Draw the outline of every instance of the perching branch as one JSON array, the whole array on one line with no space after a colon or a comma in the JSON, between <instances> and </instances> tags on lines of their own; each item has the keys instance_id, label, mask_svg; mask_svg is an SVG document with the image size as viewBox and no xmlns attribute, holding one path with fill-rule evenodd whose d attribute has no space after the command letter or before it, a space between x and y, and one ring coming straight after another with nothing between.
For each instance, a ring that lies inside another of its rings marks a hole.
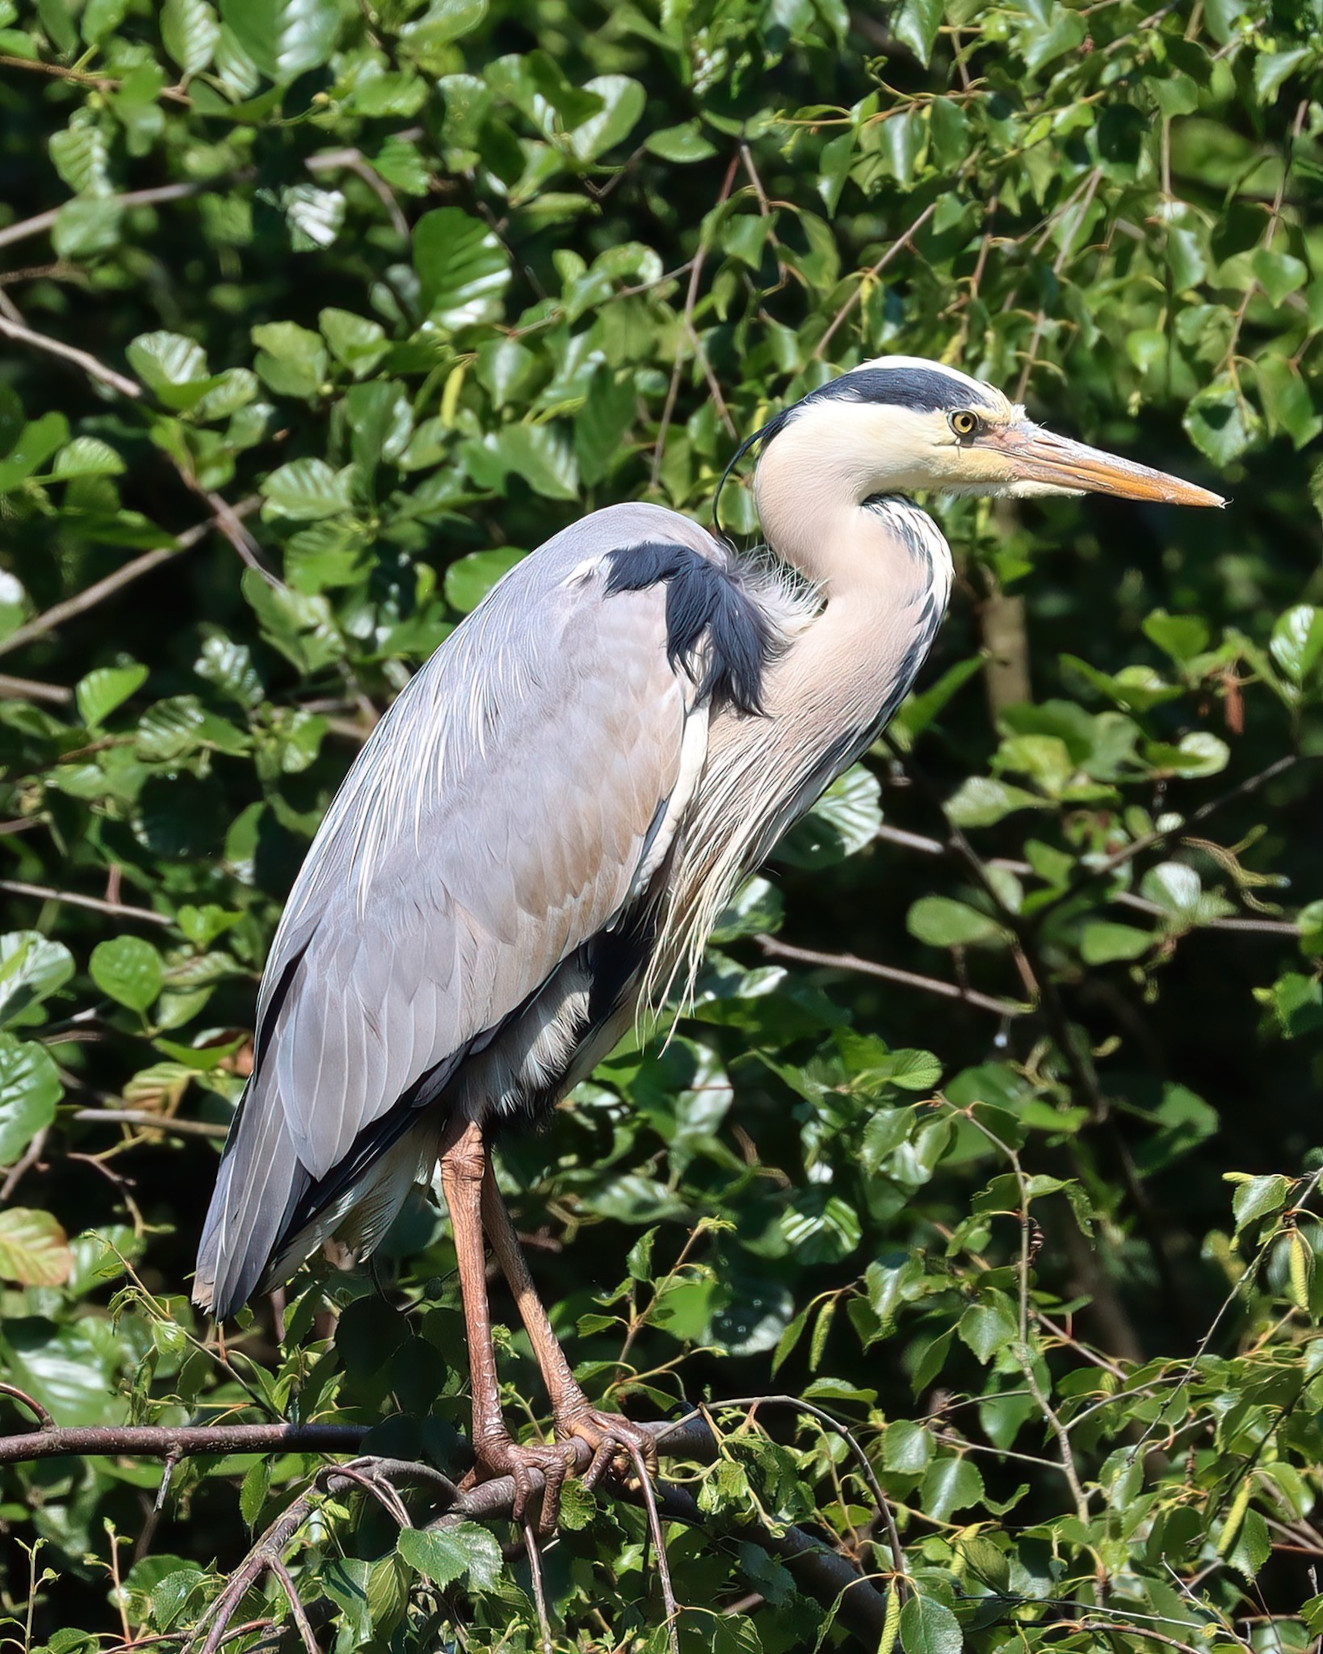
<instances>
[{"instance_id":1,"label":"perching branch","mask_svg":"<svg viewBox=\"0 0 1323 1654\"><path fill-rule=\"evenodd\" d=\"M249 1452L302 1451L313 1453L353 1453L367 1433L366 1427L332 1424L223 1424L196 1426L109 1426L65 1427L44 1423L37 1429L0 1438L0 1466L66 1456L134 1456L175 1459L203 1454L224 1455ZM39 1404L6 1386L0 1391L37 1410Z\"/></svg>"},{"instance_id":2,"label":"perching branch","mask_svg":"<svg viewBox=\"0 0 1323 1654\"><path fill-rule=\"evenodd\" d=\"M31 1410L41 1423L27 1432L0 1438L0 1465L64 1456L143 1456L173 1461L193 1455L286 1451L353 1454L367 1436L367 1427L332 1424L220 1424L201 1426L136 1426L58 1427L39 1402L5 1385L0 1391ZM215 1654L246 1592L268 1570L281 1576L282 1554L311 1514L319 1497L363 1488L365 1482L422 1481L435 1495L440 1511L432 1525L507 1518L514 1508L514 1478L497 1477L462 1492L442 1473L427 1465L369 1458L323 1468L310 1486L273 1522L237 1569L194 1633L207 1632L200 1654ZM821 1602L838 1606L838 1621L875 1647L885 1619L886 1600L855 1564L801 1528L789 1527L779 1533L740 1515L722 1526L786 1562L804 1590ZM643 1427L656 1435L659 1454L672 1457L710 1458L717 1447L706 1420L694 1416L678 1424L662 1422ZM686 1490L662 1482L652 1489L662 1518L710 1528L711 1522ZM576 1471L581 1474L592 1460L588 1442L575 1440ZM527 1472L534 1497L542 1490L541 1473L531 1466Z\"/></svg>"}]
</instances>

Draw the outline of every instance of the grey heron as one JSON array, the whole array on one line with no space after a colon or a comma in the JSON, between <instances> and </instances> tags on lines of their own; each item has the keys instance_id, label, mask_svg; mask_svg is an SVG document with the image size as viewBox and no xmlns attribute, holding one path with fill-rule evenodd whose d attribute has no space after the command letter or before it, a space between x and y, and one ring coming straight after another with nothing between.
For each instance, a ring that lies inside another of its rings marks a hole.
<instances>
[{"instance_id":1,"label":"grey heron","mask_svg":"<svg viewBox=\"0 0 1323 1654\"><path fill-rule=\"evenodd\" d=\"M261 1286L278 1283L333 1234L364 1256L384 1234L412 1186L439 1173L452 1224L468 1339L475 1456L483 1472L513 1474L522 1505L530 1466L545 1472L552 1506L568 1461L564 1445L515 1444L501 1416L489 1317L484 1234L509 1282L549 1392L558 1444L582 1436L594 1450L591 1475L644 1440L624 1419L594 1409L576 1382L536 1293L490 1165L489 1134L499 1122L543 1116L609 1051L640 1010L690 976L718 913L783 832L876 737L909 689L945 613L954 570L947 541L910 492L1019 496L1097 491L1135 500L1220 506L1213 492L1045 431L993 386L936 362L891 356L835 377L775 417L743 446L759 449L753 491L771 558L747 559L695 522L651 503L608 506L558 533L506 574L412 679L362 749L315 837L278 926L258 995L253 1069L225 1148L198 1255L195 1301L224 1319Z\"/></svg>"}]
</instances>

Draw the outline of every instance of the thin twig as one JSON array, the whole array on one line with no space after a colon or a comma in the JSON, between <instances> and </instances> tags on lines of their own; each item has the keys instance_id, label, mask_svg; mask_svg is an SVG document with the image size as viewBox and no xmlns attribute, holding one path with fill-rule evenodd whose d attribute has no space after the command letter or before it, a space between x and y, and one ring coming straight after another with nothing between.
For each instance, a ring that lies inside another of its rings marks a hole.
<instances>
[{"instance_id":1,"label":"thin twig","mask_svg":"<svg viewBox=\"0 0 1323 1654\"><path fill-rule=\"evenodd\" d=\"M19 1388L7 1383L0 1383L0 1394L13 1400L29 1410L37 1420L38 1430L42 1432L56 1429L54 1418L41 1402ZM30 1436L22 1439L31 1439Z\"/></svg>"},{"instance_id":2,"label":"thin twig","mask_svg":"<svg viewBox=\"0 0 1323 1654\"><path fill-rule=\"evenodd\" d=\"M279 1556L274 1555L265 1559L267 1568L278 1581L285 1592L297 1628L307 1654L321 1654L301 1599L289 1571Z\"/></svg>"},{"instance_id":3,"label":"thin twig","mask_svg":"<svg viewBox=\"0 0 1323 1654\"><path fill-rule=\"evenodd\" d=\"M154 187L105 198L110 202L123 208L158 204L194 196L202 192L204 185L195 181ZM48 210L27 219L0 229L0 248L21 240L47 232L54 226L62 209ZM0 64L11 61L0 57Z\"/></svg>"},{"instance_id":4,"label":"thin twig","mask_svg":"<svg viewBox=\"0 0 1323 1654\"><path fill-rule=\"evenodd\" d=\"M663 408L653 455L650 485L654 490L658 486L667 436L677 400L684 361L683 353L677 352ZM698 289L708 250L706 243L701 243L692 262L683 313L683 326L692 344L696 341L692 320L697 301ZM716 205L722 205L730 195L739 163L739 154L737 150L731 157Z\"/></svg>"},{"instance_id":5,"label":"thin twig","mask_svg":"<svg viewBox=\"0 0 1323 1654\"><path fill-rule=\"evenodd\" d=\"M17 880L0 879L0 891L44 901L54 901L133 921L168 927L176 922L170 917L147 909Z\"/></svg>"},{"instance_id":6,"label":"thin twig","mask_svg":"<svg viewBox=\"0 0 1323 1654\"><path fill-rule=\"evenodd\" d=\"M69 1117L78 1122L123 1124L185 1136L195 1136L217 1139L226 1138L229 1128L222 1124L203 1121L182 1120L171 1116L158 1115L146 1110L102 1108L81 1108L73 1111Z\"/></svg>"},{"instance_id":7,"label":"thin twig","mask_svg":"<svg viewBox=\"0 0 1323 1654\"><path fill-rule=\"evenodd\" d=\"M66 705L74 699L73 691L66 687L0 673L0 698L42 701L52 704Z\"/></svg>"},{"instance_id":8,"label":"thin twig","mask_svg":"<svg viewBox=\"0 0 1323 1654\"><path fill-rule=\"evenodd\" d=\"M21 1157L9 1170L0 1189L0 1203L9 1201L25 1173L39 1163L44 1150L49 1133L49 1126L43 1126L35 1134Z\"/></svg>"},{"instance_id":9,"label":"thin twig","mask_svg":"<svg viewBox=\"0 0 1323 1654\"><path fill-rule=\"evenodd\" d=\"M852 954L830 954L788 944L766 934L760 934L755 939L763 952L769 955L819 967L844 970L872 976L944 998L957 1001L1008 1018L1017 1018L1031 1014L1034 1006L989 996L972 989L858 957Z\"/></svg>"},{"instance_id":10,"label":"thin twig","mask_svg":"<svg viewBox=\"0 0 1323 1654\"><path fill-rule=\"evenodd\" d=\"M862 273L858 283L829 325L813 353L815 361L822 358L833 336L861 299L867 283L881 273L897 255L909 245L917 233L935 213L938 203L934 201L920 213L914 221L866 272Z\"/></svg>"},{"instance_id":11,"label":"thin twig","mask_svg":"<svg viewBox=\"0 0 1323 1654\"><path fill-rule=\"evenodd\" d=\"M129 562L75 596L56 604L0 640L0 655L6 654L54 631L62 624L94 607L128 584L196 545L218 524L214 512L204 520L178 535L171 545L152 549ZM261 499L253 495L228 509L234 517L242 518L258 508Z\"/></svg>"},{"instance_id":12,"label":"thin twig","mask_svg":"<svg viewBox=\"0 0 1323 1654\"><path fill-rule=\"evenodd\" d=\"M143 395L142 388L134 381L108 367L89 353L58 340L36 332L24 324L0 315L0 336L68 361L77 366L89 377L105 385L120 395L135 401Z\"/></svg>"},{"instance_id":13,"label":"thin twig","mask_svg":"<svg viewBox=\"0 0 1323 1654\"><path fill-rule=\"evenodd\" d=\"M533 1524L526 1519L523 1523L524 1546L529 1563L531 1584L538 1621L542 1654L553 1654L553 1641L546 1600L539 1545Z\"/></svg>"}]
</instances>

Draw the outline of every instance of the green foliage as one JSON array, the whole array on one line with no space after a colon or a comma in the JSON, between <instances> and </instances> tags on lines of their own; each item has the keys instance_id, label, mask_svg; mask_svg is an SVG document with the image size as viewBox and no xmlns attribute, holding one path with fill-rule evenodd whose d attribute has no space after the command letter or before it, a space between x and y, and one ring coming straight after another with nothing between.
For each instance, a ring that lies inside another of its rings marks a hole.
<instances>
[{"instance_id":1,"label":"green foliage","mask_svg":"<svg viewBox=\"0 0 1323 1654\"><path fill-rule=\"evenodd\" d=\"M448 1228L421 1200L403 1215L371 1279L319 1267L221 1345L183 1296L219 1145L250 1062L254 987L292 874L352 753L409 674L522 553L593 506L650 497L704 518L737 440L836 369L888 351L940 357L999 383L1051 424L1228 493L1221 515L1090 500L941 505L960 571L952 614L917 694L724 915L695 999L666 1042L621 1046L540 1138L503 1144L501 1172L583 1385L642 1419L711 1401L716 1456L677 1467L704 1525L666 1524L684 1651L842 1647L854 1602L790 1572L756 1539L793 1523L828 1541L879 1583L867 1641L906 1654L1181 1647L1304 1652L1323 1632L1316 1580L1323 1408L1317 1088L1323 1077L1323 903L1317 854L1323 693L1319 343L1323 319L1323 18L1316 0L1175 7L943 0L593 4L590 0L0 0L5 368L0 383L1 834L10 911L0 943L0 1376L67 1427L291 1420L366 1428L365 1451L458 1471L465 1369ZM172 1647L198 1624L260 1532L295 1504L287 1576L255 1574L232 1621L295 1639L290 1589L334 1648L539 1647L536 1582L506 1523L427 1527L429 1488L402 1482L415 1527L363 1483L311 1484L316 1454L181 1458L60 1457L5 1468L6 1636L63 1654L130 1633ZM661 1649L667 1637L640 1510L574 1486L541 1573L555 1648ZM533 1433L543 1404L523 1335L505 1341L510 1415ZM752 540L753 503L741 477L722 496L725 527ZM719 1405L772 1387L803 1405Z\"/></svg>"}]
</instances>

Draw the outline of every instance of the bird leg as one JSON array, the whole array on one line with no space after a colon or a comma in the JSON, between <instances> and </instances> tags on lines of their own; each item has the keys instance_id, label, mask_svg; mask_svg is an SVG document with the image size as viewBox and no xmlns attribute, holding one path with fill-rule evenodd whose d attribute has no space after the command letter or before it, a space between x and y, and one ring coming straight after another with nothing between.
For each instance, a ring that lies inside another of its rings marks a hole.
<instances>
[{"instance_id":1,"label":"bird leg","mask_svg":"<svg viewBox=\"0 0 1323 1654\"><path fill-rule=\"evenodd\" d=\"M469 1353L472 1412L472 1447L480 1469L489 1476L509 1475L515 1483L514 1519L521 1522L530 1492L529 1470L538 1469L545 1479L540 1526L545 1530L555 1527L563 1482L574 1457L561 1446L516 1444L506 1426L501 1409L487 1288L482 1219L484 1177L489 1171L487 1144L478 1125L468 1121L449 1135L440 1155L441 1178L454 1238Z\"/></svg>"},{"instance_id":2,"label":"bird leg","mask_svg":"<svg viewBox=\"0 0 1323 1654\"><path fill-rule=\"evenodd\" d=\"M576 1381L533 1282L511 1218L488 1160L482 1186L481 1212L487 1235L513 1294L549 1394L557 1440L584 1439L593 1450L594 1457L584 1475L583 1483L591 1489L609 1467L623 1478L636 1463L654 1475L658 1466L655 1438L620 1415L606 1413L594 1407Z\"/></svg>"}]
</instances>

